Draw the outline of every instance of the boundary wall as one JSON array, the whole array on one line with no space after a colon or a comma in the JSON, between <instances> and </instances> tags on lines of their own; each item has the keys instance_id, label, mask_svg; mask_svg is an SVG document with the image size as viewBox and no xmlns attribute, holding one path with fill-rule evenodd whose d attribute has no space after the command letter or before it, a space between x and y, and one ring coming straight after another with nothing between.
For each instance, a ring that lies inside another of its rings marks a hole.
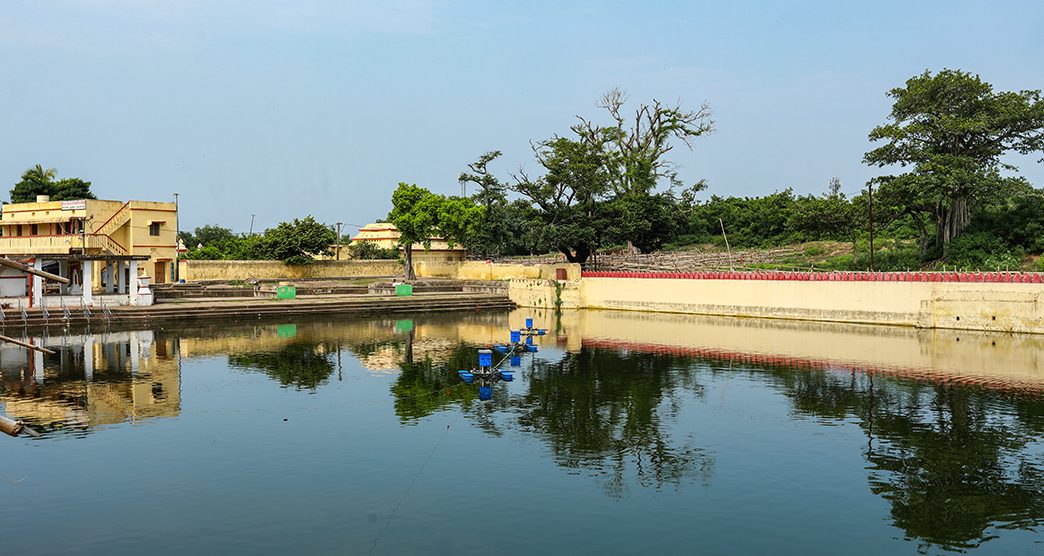
<instances>
[{"instance_id":1,"label":"boundary wall","mask_svg":"<svg viewBox=\"0 0 1044 556\"><path fill-rule=\"evenodd\" d=\"M560 271L564 272L565 280L578 280L581 276L581 269L579 264L566 263L556 264L531 264L533 265L496 263L481 261L471 261L442 263L436 262L418 261L413 264L418 278L446 278L462 280L501 280L524 279L556 279Z\"/></svg>"},{"instance_id":2,"label":"boundary wall","mask_svg":"<svg viewBox=\"0 0 1044 556\"><path fill-rule=\"evenodd\" d=\"M262 280L391 276L403 274L403 265L395 260L379 260L317 261L304 265L288 265L278 260L181 260L180 265L180 278L190 282L194 281L215 280L229 281L240 280L244 281L253 279Z\"/></svg>"},{"instance_id":3,"label":"boundary wall","mask_svg":"<svg viewBox=\"0 0 1044 556\"><path fill-rule=\"evenodd\" d=\"M518 305L526 307L606 309L742 317L748 317L991 331L1044 333L1044 277L1036 273L817 273L755 272L658 273L621 273L585 272L580 280L572 282L512 280L508 294Z\"/></svg>"},{"instance_id":4,"label":"boundary wall","mask_svg":"<svg viewBox=\"0 0 1044 556\"><path fill-rule=\"evenodd\" d=\"M288 265L278 260L181 260L180 265L180 277L188 281L212 281L297 279L404 276L404 265L396 260L320 260L304 265ZM580 266L576 264L540 264L532 265L495 263L479 261L440 262L414 261L414 268L418 278L440 278L462 280L504 281L514 279L555 279L561 274L568 280L578 280L581 276Z\"/></svg>"}]
</instances>

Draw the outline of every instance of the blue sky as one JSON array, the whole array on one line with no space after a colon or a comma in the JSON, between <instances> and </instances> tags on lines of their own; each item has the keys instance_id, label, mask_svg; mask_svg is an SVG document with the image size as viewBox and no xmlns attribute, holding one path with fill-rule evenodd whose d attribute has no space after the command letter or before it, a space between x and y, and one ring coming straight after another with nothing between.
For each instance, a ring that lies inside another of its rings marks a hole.
<instances>
[{"instance_id":1,"label":"blue sky","mask_svg":"<svg viewBox=\"0 0 1044 556\"><path fill-rule=\"evenodd\" d=\"M38 163L90 180L99 198L160 200L181 193L183 228L215 223L245 232L254 213L257 230L306 213L328 223L365 224L388 213L390 193L399 181L411 181L443 193L459 192L456 174L487 149L505 151L494 169L504 176L522 166L535 171L528 141L565 133L577 114L599 118L595 98L611 87L625 88L633 102L658 98L694 107L706 100L714 111L717 132L699 140L693 152L680 148L673 153L687 182L706 178L714 195L756 195L792 186L799 193L822 192L836 175L850 194L879 170L861 165L868 130L885 120L890 104L884 92L925 69L958 68L975 72L1000 89L1044 89L1044 4L1038 1L798 2L700 2L298 1L1 0L0 15L0 184L4 196L24 169ZM1044 186L1044 166L1033 157L1013 159L1036 186Z\"/></svg>"}]
</instances>

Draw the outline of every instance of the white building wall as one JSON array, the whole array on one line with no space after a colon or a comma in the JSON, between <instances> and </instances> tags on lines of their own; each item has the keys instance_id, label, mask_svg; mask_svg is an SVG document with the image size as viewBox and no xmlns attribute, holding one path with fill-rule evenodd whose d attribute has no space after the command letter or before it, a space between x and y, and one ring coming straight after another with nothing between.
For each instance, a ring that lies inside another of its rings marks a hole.
<instances>
[{"instance_id":1,"label":"white building wall","mask_svg":"<svg viewBox=\"0 0 1044 556\"><path fill-rule=\"evenodd\" d=\"M27 274L19 270L7 267L0 267L0 297L26 297L28 293L27 284Z\"/></svg>"}]
</instances>

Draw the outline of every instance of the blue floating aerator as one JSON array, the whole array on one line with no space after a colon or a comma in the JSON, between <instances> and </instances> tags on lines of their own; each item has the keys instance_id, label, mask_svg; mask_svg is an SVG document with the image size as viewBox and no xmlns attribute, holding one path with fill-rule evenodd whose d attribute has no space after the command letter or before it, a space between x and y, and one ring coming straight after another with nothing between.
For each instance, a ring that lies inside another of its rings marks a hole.
<instances>
[{"instance_id":1,"label":"blue floating aerator","mask_svg":"<svg viewBox=\"0 0 1044 556\"><path fill-rule=\"evenodd\" d=\"M526 329L532 329L533 327L533 318L528 316L525 320L525 325Z\"/></svg>"},{"instance_id":2,"label":"blue floating aerator","mask_svg":"<svg viewBox=\"0 0 1044 556\"><path fill-rule=\"evenodd\" d=\"M510 330L510 342L515 345L521 341L521 330Z\"/></svg>"},{"instance_id":3,"label":"blue floating aerator","mask_svg":"<svg viewBox=\"0 0 1044 556\"><path fill-rule=\"evenodd\" d=\"M526 339L526 344L531 346L532 345L534 344L533 337L531 336L527 336Z\"/></svg>"},{"instance_id":4,"label":"blue floating aerator","mask_svg":"<svg viewBox=\"0 0 1044 556\"><path fill-rule=\"evenodd\" d=\"M466 370L458 370L458 376L466 383L472 383L473 379L473 374Z\"/></svg>"},{"instance_id":5,"label":"blue floating aerator","mask_svg":"<svg viewBox=\"0 0 1044 556\"><path fill-rule=\"evenodd\" d=\"M513 371L506 371L502 370L501 372L500 370L500 377L502 381L508 382L513 381Z\"/></svg>"},{"instance_id":6,"label":"blue floating aerator","mask_svg":"<svg viewBox=\"0 0 1044 556\"><path fill-rule=\"evenodd\" d=\"M480 386L479 391L479 400L486 401L492 398L492 386Z\"/></svg>"},{"instance_id":7,"label":"blue floating aerator","mask_svg":"<svg viewBox=\"0 0 1044 556\"><path fill-rule=\"evenodd\" d=\"M538 352L538 347L534 345L526 345L526 351L529 352L534 352L532 353Z\"/></svg>"},{"instance_id":8,"label":"blue floating aerator","mask_svg":"<svg viewBox=\"0 0 1044 556\"><path fill-rule=\"evenodd\" d=\"M492 351L487 349L483 349L478 351L479 359L479 367L492 367Z\"/></svg>"},{"instance_id":9,"label":"blue floating aerator","mask_svg":"<svg viewBox=\"0 0 1044 556\"><path fill-rule=\"evenodd\" d=\"M508 347L503 345L494 345L493 347L497 352L502 353L507 353L508 349Z\"/></svg>"},{"instance_id":10,"label":"blue floating aerator","mask_svg":"<svg viewBox=\"0 0 1044 556\"><path fill-rule=\"evenodd\" d=\"M519 367L521 364L521 356L519 355L512 355L510 359L510 366L513 367Z\"/></svg>"}]
</instances>

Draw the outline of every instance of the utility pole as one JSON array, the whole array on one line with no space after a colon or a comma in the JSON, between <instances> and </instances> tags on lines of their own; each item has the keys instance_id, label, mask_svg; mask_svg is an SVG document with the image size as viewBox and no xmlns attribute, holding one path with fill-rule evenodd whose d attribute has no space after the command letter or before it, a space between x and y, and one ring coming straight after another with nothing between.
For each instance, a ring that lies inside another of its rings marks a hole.
<instances>
[{"instance_id":1,"label":"utility pole","mask_svg":"<svg viewBox=\"0 0 1044 556\"><path fill-rule=\"evenodd\" d=\"M340 256L341 248L341 230L343 223L338 221L336 224L337 228L336 235L337 235L335 260L339 260Z\"/></svg>"},{"instance_id":2,"label":"utility pole","mask_svg":"<svg viewBox=\"0 0 1044 556\"><path fill-rule=\"evenodd\" d=\"M253 225L254 225L255 214L251 214L251 219L248 234L248 236L252 236Z\"/></svg>"},{"instance_id":3,"label":"utility pole","mask_svg":"<svg viewBox=\"0 0 1044 556\"><path fill-rule=\"evenodd\" d=\"M175 283L179 282L180 274L180 253L179 249L180 241L179 216L178 212L179 202L179 193L175 192L174 194L175 214L175 246L174 269L174 281Z\"/></svg>"},{"instance_id":4,"label":"utility pole","mask_svg":"<svg viewBox=\"0 0 1044 556\"><path fill-rule=\"evenodd\" d=\"M873 191L872 182L868 182L868 198L869 246L870 259L869 260L869 269L872 273L874 269L874 257L873 234Z\"/></svg>"}]
</instances>

